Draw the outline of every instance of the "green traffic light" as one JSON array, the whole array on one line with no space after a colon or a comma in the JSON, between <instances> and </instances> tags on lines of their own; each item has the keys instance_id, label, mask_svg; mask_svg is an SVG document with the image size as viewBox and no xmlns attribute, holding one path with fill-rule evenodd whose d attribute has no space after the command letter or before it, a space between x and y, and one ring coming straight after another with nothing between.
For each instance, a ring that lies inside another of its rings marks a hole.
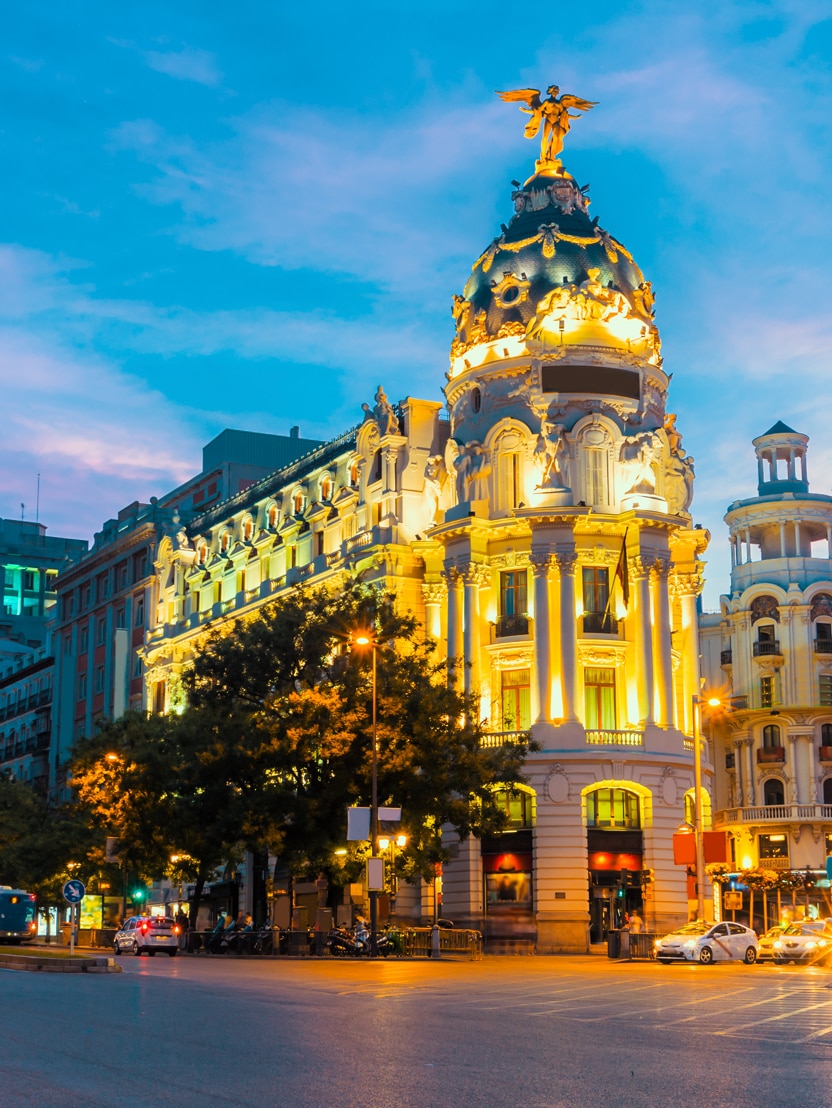
<instances>
[{"instance_id":1,"label":"green traffic light","mask_svg":"<svg viewBox=\"0 0 832 1108\"><path fill-rule=\"evenodd\" d=\"M132 899L137 900L143 900L146 894L146 889L137 889L132 894Z\"/></svg>"}]
</instances>

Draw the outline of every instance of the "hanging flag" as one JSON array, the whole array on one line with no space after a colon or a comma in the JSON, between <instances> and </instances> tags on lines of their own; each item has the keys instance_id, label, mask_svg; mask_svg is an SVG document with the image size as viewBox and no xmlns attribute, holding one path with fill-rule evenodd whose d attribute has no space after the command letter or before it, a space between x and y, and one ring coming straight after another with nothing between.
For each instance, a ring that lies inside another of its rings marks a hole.
<instances>
[{"instance_id":1,"label":"hanging flag","mask_svg":"<svg viewBox=\"0 0 832 1108\"><path fill-rule=\"evenodd\" d=\"M619 580L620 584L625 608L629 608L629 593L630 595L627 553L626 547L627 541L627 531L625 531L621 549L615 572L615 577Z\"/></svg>"}]
</instances>

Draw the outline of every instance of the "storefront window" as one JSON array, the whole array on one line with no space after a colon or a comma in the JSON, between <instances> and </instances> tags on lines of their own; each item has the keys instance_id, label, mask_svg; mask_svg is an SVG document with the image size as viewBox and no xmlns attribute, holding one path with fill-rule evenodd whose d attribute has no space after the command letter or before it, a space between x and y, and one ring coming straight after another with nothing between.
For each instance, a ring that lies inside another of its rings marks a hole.
<instances>
[{"instance_id":1,"label":"storefront window","mask_svg":"<svg viewBox=\"0 0 832 1108\"><path fill-rule=\"evenodd\" d=\"M770 835L760 835L758 840L759 846L759 857L761 861L765 859L784 858L788 858L788 846L785 834L772 834Z\"/></svg>"}]
</instances>

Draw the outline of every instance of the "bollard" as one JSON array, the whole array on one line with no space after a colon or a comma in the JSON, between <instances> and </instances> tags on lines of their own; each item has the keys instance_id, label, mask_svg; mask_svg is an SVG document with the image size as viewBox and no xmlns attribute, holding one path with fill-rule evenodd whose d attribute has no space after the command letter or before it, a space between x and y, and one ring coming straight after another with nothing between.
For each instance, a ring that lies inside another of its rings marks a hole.
<instances>
[{"instance_id":1,"label":"bollard","mask_svg":"<svg viewBox=\"0 0 832 1108\"><path fill-rule=\"evenodd\" d=\"M440 948L440 927L435 923L432 928L431 935L431 956L438 959L441 955Z\"/></svg>"}]
</instances>

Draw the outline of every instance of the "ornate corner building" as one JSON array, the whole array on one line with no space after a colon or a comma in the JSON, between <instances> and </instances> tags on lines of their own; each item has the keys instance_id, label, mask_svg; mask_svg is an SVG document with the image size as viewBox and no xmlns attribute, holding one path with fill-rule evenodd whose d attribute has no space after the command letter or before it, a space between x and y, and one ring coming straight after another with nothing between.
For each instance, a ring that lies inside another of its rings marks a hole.
<instances>
[{"instance_id":1,"label":"ornate corner building","mask_svg":"<svg viewBox=\"0 0 832 1108\"><path fill-rule=\"evenodd\" d=\"M702 617L703 670L708 687L722 691L728 710L715 713L705 723L710 730L716 766L714 826L728 831L736 869L824 871L824 858L832 852L832 496L810 493L807 471L807 437L780 422L754 441L758 470L758 496L732 503L724 519L729 527L732 562L730 594L722 597L720 614Z\"/></svg>"},{"instance_id":2,"label":"ornate corner building","mask_svg":"<svg viewBox=\"0 0 832 1108\"><path fill-rule=\"evenodd\" d=\"M514 215L479 258L453 308L456 327L444 389L448 419L438 402L409 398L394 408L380 387L360 425L264 478L162 539L157 549L152 617L144 648L146 703L161 711L174 706L179 674L208 628L251 612L299 585L335 587L354 568L397 593L402 607L418 614L449 660L449 677L478 695L492 745L530 735L536 748L528 757L526 789L505 796L510 830L490 840L455 843L443 876L443 915L484 928L492 938L527 938L541 951L584 951L619 922L623 907L643 906L649 926L660 930L687 918L686 874L672 863L672 833L684 818L693 786L691 703L699 688L697 603L707 534L692 522L693 465L667 406L669 377L663 367L650 287L628 250L588 215L589 197L552 153L551 133L533 176L512 193Z\"/></svg>"}]
</instances>

